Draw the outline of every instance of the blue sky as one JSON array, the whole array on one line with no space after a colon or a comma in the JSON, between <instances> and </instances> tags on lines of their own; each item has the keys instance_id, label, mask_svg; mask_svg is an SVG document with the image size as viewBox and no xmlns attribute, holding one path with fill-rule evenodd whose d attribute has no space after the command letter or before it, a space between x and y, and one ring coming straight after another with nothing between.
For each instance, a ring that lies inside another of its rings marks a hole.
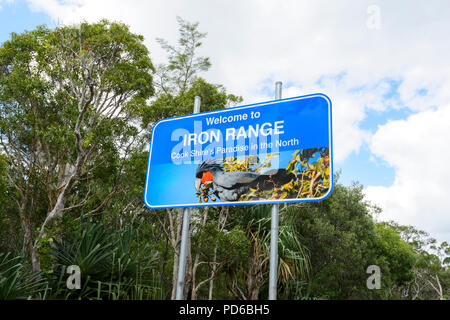
<instances>
[{"instance_id":1,"label":"blue sky","mask_svg":"<svg viewBox=\"0 0 450 320\"><path fill-rule=\"evenodd\" d=\"M449 176L450 149L445 147L450 139L450 67L448 60L450 42L446 40L450 31L450 2L435 0L423 2L375 0L343 1L326 0L308 1L295 0L273 1L248 0L242 2L183 0L124 1L118 0L0 0L0 42L5 41L11 32L21 32L41 24L56 25L57 21L68 23L84 20L92 22L104 18L122 21L129 25L132 31L143 35L155 63L165 62L166 55L156 42L156 38L164 38L173 44L177 39L176 14L189 21L199 21L201 31L208 33L199 54L211 57L212 68L202 75L210 82L223 84L228 92L243 96L245 105L274 99L274 81L283 81L283 98L323 92L333 101L334 170L341 170L340 182L348 186L355 180L364 185L366 198L384 209L378 219L414 225L430 233L439 239L450 241L450 210L446 202ZM378 10L368 10L374 5Z\"/></svg>"},{"instance_id":2,"label":"blue sky","mask_svg":"<svg viewBox=\"0 0 450 320\"><path fill-rule=\"evenodd\" d=\"M335 171L340 172L339 183L346 185L351 185L354 183L358 183L364 186L372 185L388 187L394 182L395 174L395 169L382 159L371 153L367 142L363 142L357 150L353 150L343 161L338 161L335 165ZM381 95L383 103L388 107L381 110L372 109L366 106L365 113L365 117L358 125L360 129L368 132L374 134L380 126L385 125L388 121L403 120L407 119L414 112L402 105L398 90L402 81L394 79L386 78L379 81L387 85L388 89ZM258 94L265 96L269 96L274 95L274 84L276 80L272 78L267 78L259 83L260 87ZM334 83L340 83L345 77L347 73L343 71L337 74L320 76L315 83L318 87L322 87L325 80L333 79ZM304 89L301 84L291 81L283 84L284 89L295 88L300 90ZM359 86L349 89L349 92L357 92L367 90L366 86ZM426 94L426 89L420 89L416 94Z\"/></svg>"},{"instance_id":3,"label":"blue sky","mask_svg":"<svg viewBox=\"0 0 450 320\"><path fill-rule=\"evenodd\" d=\"M28 5L24 0L10 3L5 2L1 3L0 16L0 42L2 42L9 39L12 32L20 33L26 30L32 30L39 25L46 24L49 26L55 26L51 19L47 14L40 12L35 12L31 11Z\"/></svg>"},{"instance_id":4,"label":"blue sky","mask_svg":"<svg viewBox=\"0 0 450 320\"><path fill-rule=\"evenodd\" d=\"M340 171L339 183L346 185L351 185L356 182L364 185L391 186L395 177L395 170L383 160L370 153L367 143L363 143L359 149L353 151L346 157L344 161L340 161L335 164L335 172ZM395 109L390 107L384 110L378 110L370 109L366 110L366 117L359 124L360 129L375 133L378 127L385 124L389 121L406 119L412 112L406 108ZM399 96L398 89L401 81L390 79L384 79L389 85L389 90L383 94L383 98L388 105L392 100L398 103ZM274 84L276 80L272 78L267 78L259 83L260 87L258 94L269 97L274 95ZM324 78L331 79L339 83L347 73L341 72L335 75L319 77L315 84L320 86ZM293 87L302 90L302 86L294 82L288 82L283 84L284 89L288 89ZM363 90L363 87L350 89L353 91Z\"/></svg>"}]
</instances>

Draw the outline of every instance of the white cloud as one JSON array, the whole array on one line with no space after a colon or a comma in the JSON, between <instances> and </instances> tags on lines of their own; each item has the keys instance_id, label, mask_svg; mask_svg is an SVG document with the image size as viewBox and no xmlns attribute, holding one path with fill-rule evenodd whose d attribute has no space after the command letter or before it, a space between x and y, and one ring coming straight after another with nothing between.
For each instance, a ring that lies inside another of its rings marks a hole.
<instances>
[{"instance_id":1,"label":"white cloud","mask_svg":"<svg viewBox=\"0 0 450 320\"><path fill-rule=\"evenodd\" d=\"M166 57L155 41L156 36L175 41L177 36L177 27L175 16L179 15L190 21L199 21L201 30L209 32L201 53L212 58L213 66L206 77L211 81L223 84L232 92L243 96L248 103L274 98L261 95L261 81L268 79L297 83L298 94L312 93L306 88L313 87L326 93L333 91L334 113L339 121L335 121L336 136L335 141L342 153L336 160L343 160L351 151L358 150L367 135L356 127L363 118L365 108L375 108L383 110L383 99L378 94L381 88L376 85L382 79L391 77L405 79L400 88L400 98L410 107L416 110L424 110L439 102L443 95L441 86L449 70L445 49L449 49L449 44L445 40L450 24L447 18L449 9L442 8L442 2L430 2L411 5L409 1L378 1L381 17L381 29L377 31L367 28L367 9L373 1L287 1L262 1L258 0L235 2L193 0L189 1L131 1L107 0L88 1L28 0L36 10L43 10L57 20L67 23L83 20L95 21L103 17L123 21L131 26L134 31L144 35L155 61L163 61ZM322 75L336 75L346 71L345 84L338 85L332 80L315 87L315 83ZM418 97L414 93L421 88L427 88L430 96ZM366 87L356 94L347 92L350 88L364 85Z\"/></svg>"},{"instance_id":2,"label":"white cloud","mask_svg":"<svg viewBox=\"0 0 450 320\"><path fill-rule=\"evenodd\" d=\"M365 191L369 198L377 200L384 210L379 217L384 220L394 220L403 224L420 226L426 230L431 231L442 239L450 239L450 210L447 201L450 176L450 151L448 147L450 135L450 104L433 111L429 110L411 116L406 120L392 121L381 127L373 137L370 146L373 153L384 159L392 166L396 168L396 177L393 185L389 187L369 186Z\"/></svg>"},{"instance_id":3,"label":"white cloud","mask_svg":"<svg viewBox=\"0 0 450 320\"><path fill-rule=\"evenodd\" d=\"M326 0L306 1L293 0L273 1L251 0L246 1L156 0L150 1L88 0L28 0L34 10L45 11L56 21L67 23L83 20L94 21L104 18L122 21L131 26L133 32L143 34L155 62L162 62L166 57L155 41L156 36L173 42L177 40L176 14L189 21L199 21L201 31L209 32L201 53L212 58L213 67L205 76L210 81L223 84L230 92L244 96L246 104L272 99L274 95L266 95L260 90L264 84L278 80L294 84L284 90L283 97L313 93L319 91L328 94L333 102L333 117L335 161L342 161L353 151L358 151L363 143L370 141L371 150L396 168L396 181L390 188L367 187L369 198L383 205L386 217L398 218L405 222L409 216L418 226L429 226L428 231L450 229L450 221L444 217L445 198L439 196L446 186L446 181L440 177L448 177L449 170L426 152L431 144L440 140L442 150L450 137L450 125L446 127L442 121L449 115L446 106L450 100L450 66L448 62L450 21L450 3L438 0L422 2L377 0L343 1ZM373 138L358 126L365 119L367 109L383 110L405 107L419 113L405 121L394 121L380 128ZM380 10L380 30L367 28L367 7L375 4ZM424 156L441 172L438 178L414 171L420 170ZM401 81L396 99L390 100L385 97L390 92L389 79ZM426 188L420 191L414 176L419 176ZM434 119L443 125L433 127ZM415 126L424 130L419 136Z\"/></svg>"}]
</instances>

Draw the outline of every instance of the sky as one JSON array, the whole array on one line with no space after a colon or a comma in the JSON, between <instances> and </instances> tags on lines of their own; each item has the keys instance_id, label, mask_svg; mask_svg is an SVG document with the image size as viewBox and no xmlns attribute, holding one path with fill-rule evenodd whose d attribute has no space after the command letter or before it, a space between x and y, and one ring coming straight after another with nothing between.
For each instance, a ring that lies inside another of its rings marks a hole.
<instances>
[{"instance_id":1,"label":"sky","mask_svg":"<svg viewBox=\"0 0 450 320\"><path fill-rule=\"evenodd\" d=\"M356 181L363 185L366 199L384 209L376 218L380 221L393 220L401 224L411 225L428 232L440 241L450 241L450 210L447 202L450 154L450 65L448 57L450 50L450 2L446 0L413 1L351 0L280 1L258 0L229 1L209 0L155 0L149 1L89 0L0 0L0 43L8 39L10 32L29 30L42 23L51 27L85 21L92 22L105 18L126 23L132 31L143 35L155 64L166 62L166 55L156 42L156 38L163 38L174 44L177 38L177 15L190 22L199 22L199 30L208 34L200 51L201 55L211 57L212 68L201 76L210 82L224 85L228 92L243 96L245 105L274 99L274 82L283 81L283 98L292 97L320 92L329 96L333 104L333 137L335 169L341 171L339 182L349 186Z\"/></svg>"}]
</instances>

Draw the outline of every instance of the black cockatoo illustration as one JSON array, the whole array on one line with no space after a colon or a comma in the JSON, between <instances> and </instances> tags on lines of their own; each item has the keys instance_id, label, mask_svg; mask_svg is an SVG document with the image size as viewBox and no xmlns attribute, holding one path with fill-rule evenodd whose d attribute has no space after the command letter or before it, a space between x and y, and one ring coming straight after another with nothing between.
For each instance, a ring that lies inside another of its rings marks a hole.
<instances>
[{"instance_id":1,"label":"black cockatoo illustration","mask_svg":"<svg viewBox=\"0 0 450 320\"><path fill-rule=\"evenodd\" d=\"M240 196L248 192L250 188L255 188L259 187L260 190L267 190L272 189L276 186L280 186L289 182L296 177L293 173L289 173L284 169L273 169L261 174L253 172L235 171L225 172L217 161L213 160L206 160L199 165L196 172L195 188L199 191L202 185L208 184L212 184L212 192L222 201L235 201L239 200Z\"/></svg>"}]
</instances>

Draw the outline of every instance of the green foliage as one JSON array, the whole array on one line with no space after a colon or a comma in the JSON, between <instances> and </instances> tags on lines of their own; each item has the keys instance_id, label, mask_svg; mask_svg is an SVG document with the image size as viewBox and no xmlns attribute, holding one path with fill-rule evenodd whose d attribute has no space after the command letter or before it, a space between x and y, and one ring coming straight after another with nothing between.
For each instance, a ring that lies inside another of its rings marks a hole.
<instances>
[{"instance_id":1,"label":"green foliage","mask_svg":"<svg viewBox=\"0 0 450 320\"><path fill-rule=\"evenodd\" d=\"M71 156L70 147L75 145L75 137L69 128L74 128L80 104L79 95L88 88L100 98L107 95L121 97L129 115L137 115L143 108L145 101L153 92L151 73L153 69L147 48L142 44L143 38L130 32L126 25L104 21L94 24L83 23L79 26L66 26L51 30L40 26L34 31L24 33L20 35L13 34L11 40L4 42L0 50L0 101L2 113L0 128L2 134L33 147L32 141L37 138L53 147L48 150L53 155L57 152L66 151L65 157ZM105 118L100 117L99 128L86 136L85 144L89 145L94 141L102 140L105 135ZM115 118L113 126L120 122ZM91 100L93 104L100 101Z\"/></svg>"},{"instance_id":2,"label":"green foliage","mask_svg":"<svg viewBox=\"0 0 450 320\"><path fill-rule=\"evenodd\" d=\"M269 266L270 233L271 227L271 205L259 205L249 207L235 207L230 218L230 226L235 230L240 230L239 234L247 243L246 252L241 254L241 258L230 265L227 271L234 280L230 291L236 291L238 287L243 287L238 290L245 292L246 299L267 298L267 286ZM291 222L288 216L284 214L280 214L278 251L279 255L278 285L280 289L280 299L289 299L293 289L294 283L307 281L311 267L308 255L308 250L299 236L298 231ZM233 250L230 245L227 250ZM233 298L243 298L238 295Z\"/></svg>"},{"instance_id":3,"label":"green foliage","mask_svg":"<svg viewBox=\"0 0 450 320\"><path fill-rule=\"evenodd\" d=\"M20 229L24 234L23 249L34 251L39 243L36 238L46 230L47 224L55 223L54 217L63 216L70 211L74 216L79 215L82 207L90 214L99 212L113 196L124 191L120 186L124 168L130 160L128 158L133 148L142 149L142 129L139 125L146 109L147 100L154 94L153 81L153 66L142 37L131 32L125 24L103 20L96 23L63 26L53 29L42 26L32 31L12 35L11 39L3 43L0 48L0 153L4 156L10 180L8 223L12 229ZM40 254L33 262L33 266L38 270Z\"/></svg>"},{"instance_id":4,"label":"green foliage","mask_svg":"<svg viewBox=\"0 0 450 320\"><path fill-rule=\"evenodd\" d=\"M56 241L53 253L55 260L55 273L52 277L55 288L53 295L57 297L85 299L103 298L118 299L135 298L140 295L144 296L148 295L148 290L153 288L147 284L151 280L154 264L157 258L156 254L150 251L147 245L138 244L139 232L131 226L118 231L102 223L90 223L82 224L72 235L64 235L61 241ZM80 266L83 286L80 290L70 290L65 288L66 268L71 265Z\"/></svg>"},{"instance_id":5,"label":"green foliage","mask_svg":"<svg viewBox=\"0 0 450 320\"><path fill-rule=\"evenodd\" d=\"M379 209L364 201L361 186L345 187L336 183L334 190L329 198L320 202L288 207L287 212L302 236L302 242L308 249L311 266L310 281L307 288L310 297L334 299L360 299L388 297L390 286L394 284L400 285L411 278L411 269L414 258L414 253L409 245L404 243L392 230L383 228L375 223L371 217L371 213ZM379 265L383 273L382 290L369 290L366 286L367 275L366 268L370 265Z\"/></svg>"},{"instance_id":6,"label":"green foliage","mask_svg":"<svg viewBox=\"0 0 450 320\"><path fill-rule=\"evenodd\" d=\"M45 293L47 289L47 283L40 273L32 273L30 266L25 263L23 257L19 256L15 256L10 252L8 253L0 253L0 300L23 299L32 299L38 297L41 293L45 298Z\"/></svg>"},{"instance_id":7,"label":"green foliage","mask_svg":"<svg viewBox=\"0 0 450 320\"><path fill-rule=\"evenodd\" d=\"M375 244L376 246L377 260L374 264L379 265L384 274L383 281L385 286L389 286L395 284L403 284L413 279L412 268L415 262L415 255L412 246L406 242L402 240L399 234L395 232L395 230L384 223L378 223L375 228L376 232Z\"/></svg>"},{"instance_id":8,"label":"green foliage","mask_svg":"<svg viewBox=\"0 0 450 320\"><path fill-rule=\"evenodd\" d=\"M168 58L168 65L158 65L157 75L160 77L157 86L161 93L172 95L182 95L190 88L194 86L193 81L198 73L209 69L211 65L208 57L198 57L196 52L202 44L201 40L206 37L206 33L202 33L198 31L198 23L190 23L177 16L177 20L179 27L179 33L178 46L171 45L165 40L157 37L157 40L163 49L167 52Z\"/></svg>"},{"instance_id":9,"label":"green foliage","mask_svg":"<svg viewBox=\"0 0 450 320\"><path fill-rule=\"evenodd\" d=\"M450 269L448 263L450 256L450 248L447 242L439 243L426 232L418 229L412 226L403 226L391 221L383 224L383 226L392 230L405 242L411 247L414 252L414 259L412 267L409 272L411 273L409 281L403 285L398 287L394 287L394 293L399 297L405 299L421 299L425 300L448 299L450 295Z\"/></svg>"}]
</instances>

